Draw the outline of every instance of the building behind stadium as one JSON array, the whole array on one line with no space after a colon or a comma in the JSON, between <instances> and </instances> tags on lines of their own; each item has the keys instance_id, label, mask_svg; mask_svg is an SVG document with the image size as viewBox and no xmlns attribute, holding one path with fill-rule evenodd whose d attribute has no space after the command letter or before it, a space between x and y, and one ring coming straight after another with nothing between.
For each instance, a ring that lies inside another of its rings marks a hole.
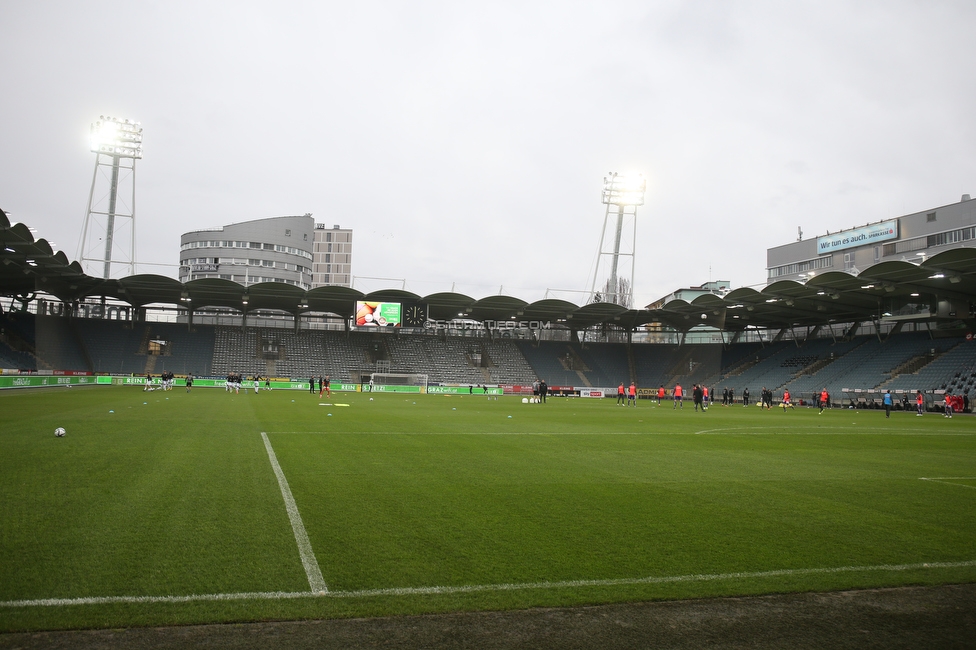
<instances>
[{"instance_id":1,"label":"building behind stadium","mask_svg":"<svg viewBox=\"0 0 976 650\"><path fill-rule=\"evenodd\" d=\"M783 280L804 281L825 271L844 271L856 275L872 265L888 261L922 262L927 258L948 249L964 247L976 247L976 203L965 193L960 202L925 210L846 230L767 249L767 283Z\"/></svg>"},{"instance_id":2,"label":"building behind stadium","mask_svg":"<svg viewBox=\"0 0 976 650\"><path fill-rule=\"evenodd\" d=\"M216 278L229 280L245 286L265 282L279 282L307 289L328 285L350 287L352 283L352 230L335 225L330 229L323 224L316 224L310 213L300 216L273 217L231 224L218 228L187 232L181 235L179 281L184 282L199 279Z\"/></svg>"}]
</instances>

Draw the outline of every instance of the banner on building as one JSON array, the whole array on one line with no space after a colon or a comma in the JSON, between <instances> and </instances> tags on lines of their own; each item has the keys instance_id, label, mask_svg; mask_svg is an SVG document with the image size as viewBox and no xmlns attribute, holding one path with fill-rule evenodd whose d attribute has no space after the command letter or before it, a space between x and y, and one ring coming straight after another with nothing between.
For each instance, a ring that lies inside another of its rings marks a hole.
<instances>
[{"instance_id":1,"label":"banner on building","mask_svg":"<svg viewBox=\"0 0 976 650\"><path fill-rule=\"evenodd\" d=\"M817 237L817 254L823 254L869 244L898 238L898 220L892 220L841 232L836 234Z\"/></svg>"}]
</instances>

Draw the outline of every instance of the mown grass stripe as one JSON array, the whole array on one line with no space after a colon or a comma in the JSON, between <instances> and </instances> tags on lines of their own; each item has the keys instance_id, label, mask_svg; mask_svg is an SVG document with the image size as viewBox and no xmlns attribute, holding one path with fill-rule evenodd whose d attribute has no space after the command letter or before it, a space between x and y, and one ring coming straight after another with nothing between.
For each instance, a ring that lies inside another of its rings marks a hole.
<instances>
[{"instance_id":1,"label":"mown grass stripe","mask_svg":"<svg viewBox=\"0 0 976 650\"><path fill-rule=\"evenodd\" d=\"M757 579L806 575L867 572L889 572L976 567L976 560L958 562L936 562L890 565L854 566L799 569L786 569L752 572L737 572L721 574L698 574L615 579L449 586L412 587L342 591L280 592L254 592L176 596L132 596L38 599L0 602L1 608L17 608L117 604L155 604L215 601L264 600L282 600L323 597L336 598L363 598L389 596L444 595L482 592L597 587L632 586L647 584L685 583L730 580Z\"/></svg>"}]
</instances>

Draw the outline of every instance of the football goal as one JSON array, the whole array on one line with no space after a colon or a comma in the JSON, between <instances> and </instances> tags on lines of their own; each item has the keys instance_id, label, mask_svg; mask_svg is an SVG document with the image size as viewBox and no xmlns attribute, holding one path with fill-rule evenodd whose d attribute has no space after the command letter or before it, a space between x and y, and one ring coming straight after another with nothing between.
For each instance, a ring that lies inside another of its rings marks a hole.
<instances>
[{"instance_id":1,"label":"football goal","mask_svg":"<svg viewBox=\"0 0 976 650\"><path fill-rule=\"evenodd\" d=\"M420 389L420 392L426 393L428 382L428 374L407 373L373 372L370 376L373 386L382 386L397 387L416 387Z\"/></svg>"}]
</instances>

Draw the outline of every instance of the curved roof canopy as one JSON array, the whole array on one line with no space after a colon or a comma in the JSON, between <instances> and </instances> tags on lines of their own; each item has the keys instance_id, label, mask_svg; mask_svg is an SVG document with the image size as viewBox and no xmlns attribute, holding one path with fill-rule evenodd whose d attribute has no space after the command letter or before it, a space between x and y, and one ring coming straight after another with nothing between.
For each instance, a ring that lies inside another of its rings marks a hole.
<instances>
[{"instance_id":1,"label":"curved roof canopy","mask_svg":"<svg viewBox=\"0 0 976 650\"><path fill-rule=\"evenodd\" d=\"M108 296L138 307L154 304L179 306L195 310L208 307L230 308L241 311L272 310L290 313L325 313L348 319L354 315L357 300L388 301L426 305L428 318L437 320L468 319L478 321L549 321L558 326L581 329L602 325L631 329L653 322L684 332L701 325L737 332L750 327L773 328L875 320L911 303L931 307L917 318L939 318L938 303L950 301L959 315L950 318L973 321L972 305L976 304L976 248L964 247L941 252L918 264L902 261L884 261L854 275L841 271L826 271L803 283L790 280L777 281L760 290L740 288L721 296L706 293L689 302L675 299L658 309L629 309L610 303L595 303L579 306L565 300L547 299L530 303L512 296L494 295L478 299L451 291L422 296L400 289L385 289L365 294L352 288L329 286L306 290L283 283L259 283L247 287L228 280L204 279L183 283L165 276L146 274L106 280L87 276L77 262L70 262L63 252L54 252L47 240L34 238L27 225L10 223L6 215L0 210L0 295L28 300L41 291L67 303L92 296Z\"/></svg>"}]
</instances>

